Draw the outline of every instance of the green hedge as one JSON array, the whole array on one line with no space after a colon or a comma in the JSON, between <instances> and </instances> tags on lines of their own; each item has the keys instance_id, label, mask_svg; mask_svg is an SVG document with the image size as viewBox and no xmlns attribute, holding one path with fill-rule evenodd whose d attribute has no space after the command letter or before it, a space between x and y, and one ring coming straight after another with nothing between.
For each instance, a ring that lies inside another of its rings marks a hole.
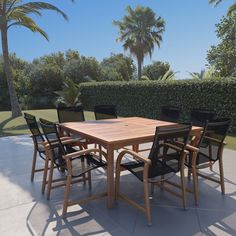
<instances>
[{"instance_id":1,"label":"green hedge","mask_svg":"<svg viewBox=\"0 0 236 236\"><path fill-rule=\"evenodd\" d=\"M186 80L164 81L148 81L116 82L84 83L80 85L81 97L82 103L85 109L89 110L93 110L93 106L99 104L112 104L116 105L120 116L139 116L157 119L160 117L160 107L166 105L172 105L180 107L182 110L181 121L187 121L192 108L200 108L215 109L217 113L217 118L228 117L232 118L232 123L231 132L236 133L236 79L228 79L214 80Z\"/></svg>"}]
</instances>

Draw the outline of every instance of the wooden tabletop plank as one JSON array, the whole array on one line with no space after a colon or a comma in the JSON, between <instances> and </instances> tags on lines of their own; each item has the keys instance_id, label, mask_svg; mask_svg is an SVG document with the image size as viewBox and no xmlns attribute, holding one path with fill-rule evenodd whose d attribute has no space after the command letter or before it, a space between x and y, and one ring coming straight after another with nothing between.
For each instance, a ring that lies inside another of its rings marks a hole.
<instances>
[{"instance_id":1,"label":"wooden tabletop plank","mask_svg":"<svg viewBox=\"0 0 236 236\"><path fill-rule=\"evenodd\" d=\"M176 123L150 119L138 117L129 117L127 118L123 118L102 120L79 122L71 122L59 124L63 129L71 132L72 133L78 134L88 138L99 140L104 143L109 144L134 140L152 139L155 133L156 127L159 127L169 125L176 125ZM195 130L199 132L200 127L193 127L193 132Z\"/></svg>"}]
</instances>

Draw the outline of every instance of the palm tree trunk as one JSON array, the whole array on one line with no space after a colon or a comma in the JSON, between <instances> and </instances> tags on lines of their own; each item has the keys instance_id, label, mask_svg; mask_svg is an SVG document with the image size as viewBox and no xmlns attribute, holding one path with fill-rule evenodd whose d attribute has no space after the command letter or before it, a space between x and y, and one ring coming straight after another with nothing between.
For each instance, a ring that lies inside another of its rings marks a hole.
<instances>
[{"instance_id":1,"label":"palm tree trunk","mask_svg":"<svg viewBox=\"0 0 236 236\"><path fill-rule=\"evenodd\" d=\"M4 70L6 75L8 87L10 98L11 108L12 114L12 118L14 118L22 115L22 113L19 104L15 89L13 81L13 76L12 71L10 65L9 55L8 48L7 32L7 28L6 26L2 26L1 29L2 46L4 65Z\"/></svg>"},{"instance_id":2,"label":"palm tree trunk","mask_svg":"<svg viewBox=\"0 0 236 236\"><path fill-rule=\"evenodd\" d=\"M141 80L142 70L142 60L139 58L137 58L138 64L138 80Z\"/></svg>"}]
</instances>

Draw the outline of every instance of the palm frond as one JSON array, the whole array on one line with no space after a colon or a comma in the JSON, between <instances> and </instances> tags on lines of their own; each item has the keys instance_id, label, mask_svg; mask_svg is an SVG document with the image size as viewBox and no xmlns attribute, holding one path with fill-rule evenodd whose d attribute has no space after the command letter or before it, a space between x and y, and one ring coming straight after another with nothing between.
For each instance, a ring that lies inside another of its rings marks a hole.
<instances>
[{"instance_id":1,"label":"palm frond","mask_svg":"<svg viewBox=\"0 0 236 236\"><path fill-rule=\"evenodd\" d=\"M40 11L45 10L50 10L55 11L61 15L64 19L68 20L68 18L66 14L58 8L55 6L51 4L43 2L28 2L30 3L21 4L23 5L13 7L11 10L11 11L20 10L26 14L35 13L41 15Z\"/></svg>"},{"instance_id":2,"label":"palm frond","mask_svg":"<svg viewBox=\"0 0 236 236\"><path fill-rule=\"evenodd\" d=\"M23 26L27 28L33 32L36 32L40 34L47 40L49 40L48 37L48 36L45 31L40 28L35 22L33 19L19 11L20 12L15 11L11 16L11 19L15 21L14 22L8 25L8 29L13 26Z\"/></svg>"},{"instance_id":3,"label":"palm frond","mask_svg":"<svg viewBox=\"0 0 236 236\"><path fill-rule=\"evenodd\" d=\"M223 1L221 0L209 0L209 4L212 4L216 6Z\"/></svg>"}]
</instances>

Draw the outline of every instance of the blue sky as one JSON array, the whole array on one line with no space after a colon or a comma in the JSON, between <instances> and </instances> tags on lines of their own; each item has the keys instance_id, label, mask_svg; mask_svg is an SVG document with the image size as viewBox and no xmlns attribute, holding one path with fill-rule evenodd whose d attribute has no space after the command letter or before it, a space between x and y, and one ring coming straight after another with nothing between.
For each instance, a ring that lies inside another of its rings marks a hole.
<instances>
[{"instance_id":1,"label":"blue sky","mask_svg":"<svg viewBox=\"0 0 236 236\"><path fill-rule=\"evenodd\" d=\"M9 32L9 49L23 59L30 61L34 58L58 51L64 51L70 49L78 50L81 55L96 57L100 61L105 57L109 57L111 53L117 53L124 52L122 44L115 41L118 36L118 28L112 24L112 20L120 20L126 13L126 6L136 7L137 5L148 6L158 15L165 19L166 27L160 49L156 48L151 59L147 56L145 59L144 65L159 60L169 62L173 71L179 71L177 77L182 79L187 77L189 72L199 71L205 67L207 50L213 45L218 42L215 32L215 25L226 12L228 7L233 1L224 1L218 7L214 7L208 4L208 0L75 0L75 4L69 0L48 0L63 10L69 17L68 23L60 16L56 13L49 12L45 12L42 17L36 19L39 25L48 33L50 41L48 42L38 34L32 33L26 29L22 28L12 28Z\"/></svg>"}]
</instances>

